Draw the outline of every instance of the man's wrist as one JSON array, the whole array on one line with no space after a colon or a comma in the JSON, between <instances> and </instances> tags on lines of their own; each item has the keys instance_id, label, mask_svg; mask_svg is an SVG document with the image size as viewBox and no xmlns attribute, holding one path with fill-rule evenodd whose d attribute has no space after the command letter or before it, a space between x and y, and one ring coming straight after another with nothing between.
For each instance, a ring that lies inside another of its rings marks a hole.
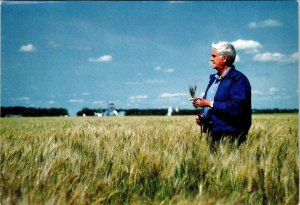
<instances>
[{"instance_id":1,"label":"man's wrist","mask_svg":"<svg viewBox=\"0 0 300 205\"><path fill-rule=\"evenodd\" d=\"M214 101L210 101L210 106L212 109L214 102Z\"/></svg>"}]
</instances>

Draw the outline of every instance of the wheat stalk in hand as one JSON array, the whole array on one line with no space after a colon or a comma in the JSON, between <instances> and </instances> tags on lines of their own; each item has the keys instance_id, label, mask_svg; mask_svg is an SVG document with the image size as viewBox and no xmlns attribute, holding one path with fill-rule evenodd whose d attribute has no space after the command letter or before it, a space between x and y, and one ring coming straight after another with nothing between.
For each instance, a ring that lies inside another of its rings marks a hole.
<instances>
[{"instance_id":1,"label":"wheat stalk in hand","mask_svg":"<svg viewBox=\"0 0 300 205\"><path fill-rule=\"evenodd\" d=\"M189 86L189 92L191 97L194 98L195 98L196 88L198 87L194 86Z\"/></svg>"}]
</instances>

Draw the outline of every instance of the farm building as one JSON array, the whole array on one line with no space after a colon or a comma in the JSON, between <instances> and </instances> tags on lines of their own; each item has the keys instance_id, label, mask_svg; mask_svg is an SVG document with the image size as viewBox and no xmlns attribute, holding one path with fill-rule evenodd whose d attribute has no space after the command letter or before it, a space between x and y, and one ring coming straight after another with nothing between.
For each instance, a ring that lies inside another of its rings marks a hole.
<instances>
[{"instance_id":1,"label":"farm building","mask_svg":"<svg viewBox=\"0 0 300 205\"><path fill-rule=\"evenodd\" d=\"M119 114L118 112L115 108L115 104L111 102L108 104L108 108L103 112L101 116L118 116Z\"/></svg>"}]
</instances>

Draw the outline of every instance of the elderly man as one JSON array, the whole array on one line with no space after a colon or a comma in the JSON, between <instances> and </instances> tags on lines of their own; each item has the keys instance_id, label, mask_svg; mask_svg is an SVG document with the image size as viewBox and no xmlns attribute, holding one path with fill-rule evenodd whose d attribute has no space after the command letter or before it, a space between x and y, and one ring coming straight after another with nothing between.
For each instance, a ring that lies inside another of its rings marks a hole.
<instances>
[{"instance_id":1,"label":"elderly man","mask_svg":"<svg viewBox=\"0 0 300 205\"><path fill-rule=\"evenodd\" d=\"M213 143L218 142L225 136L229 136L231 142L237 140L239 145L245 141L251 125L251 87L249 81L245 75L237 70L233 64L235 60L236 54L234 46L227 42L221 42L217 43L213 43L210 61L212 62L212 67L218 72L210 76L210 80L205 92L204 98L194 98L193 103L194 107L201 107L203 108L196 120L197 124L204 127L204 132L207 132L212 139Z\"/></svg>"}]
</instances>

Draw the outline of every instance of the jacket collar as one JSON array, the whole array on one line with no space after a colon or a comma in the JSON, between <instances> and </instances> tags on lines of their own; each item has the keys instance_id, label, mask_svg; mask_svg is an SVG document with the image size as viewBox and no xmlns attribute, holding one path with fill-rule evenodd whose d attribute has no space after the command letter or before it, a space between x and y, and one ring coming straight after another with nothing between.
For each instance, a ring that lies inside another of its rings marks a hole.
<instances>
[{"instance_id":1,"label":"jacket collar","mask_svg":"<svg viewBox=\"0 0 300 205\"><path fill-rule=\"evenodd\" d=\"M220 79L227 78L231 78L235 76L235 70L236 70L234 65L232 65L229 70L227 74L226 72L226 75ZM216 77L217 73L214 74L211 74L210 77L211 81L213 79L219 79Z\"/></svg>"}]
</instances>

